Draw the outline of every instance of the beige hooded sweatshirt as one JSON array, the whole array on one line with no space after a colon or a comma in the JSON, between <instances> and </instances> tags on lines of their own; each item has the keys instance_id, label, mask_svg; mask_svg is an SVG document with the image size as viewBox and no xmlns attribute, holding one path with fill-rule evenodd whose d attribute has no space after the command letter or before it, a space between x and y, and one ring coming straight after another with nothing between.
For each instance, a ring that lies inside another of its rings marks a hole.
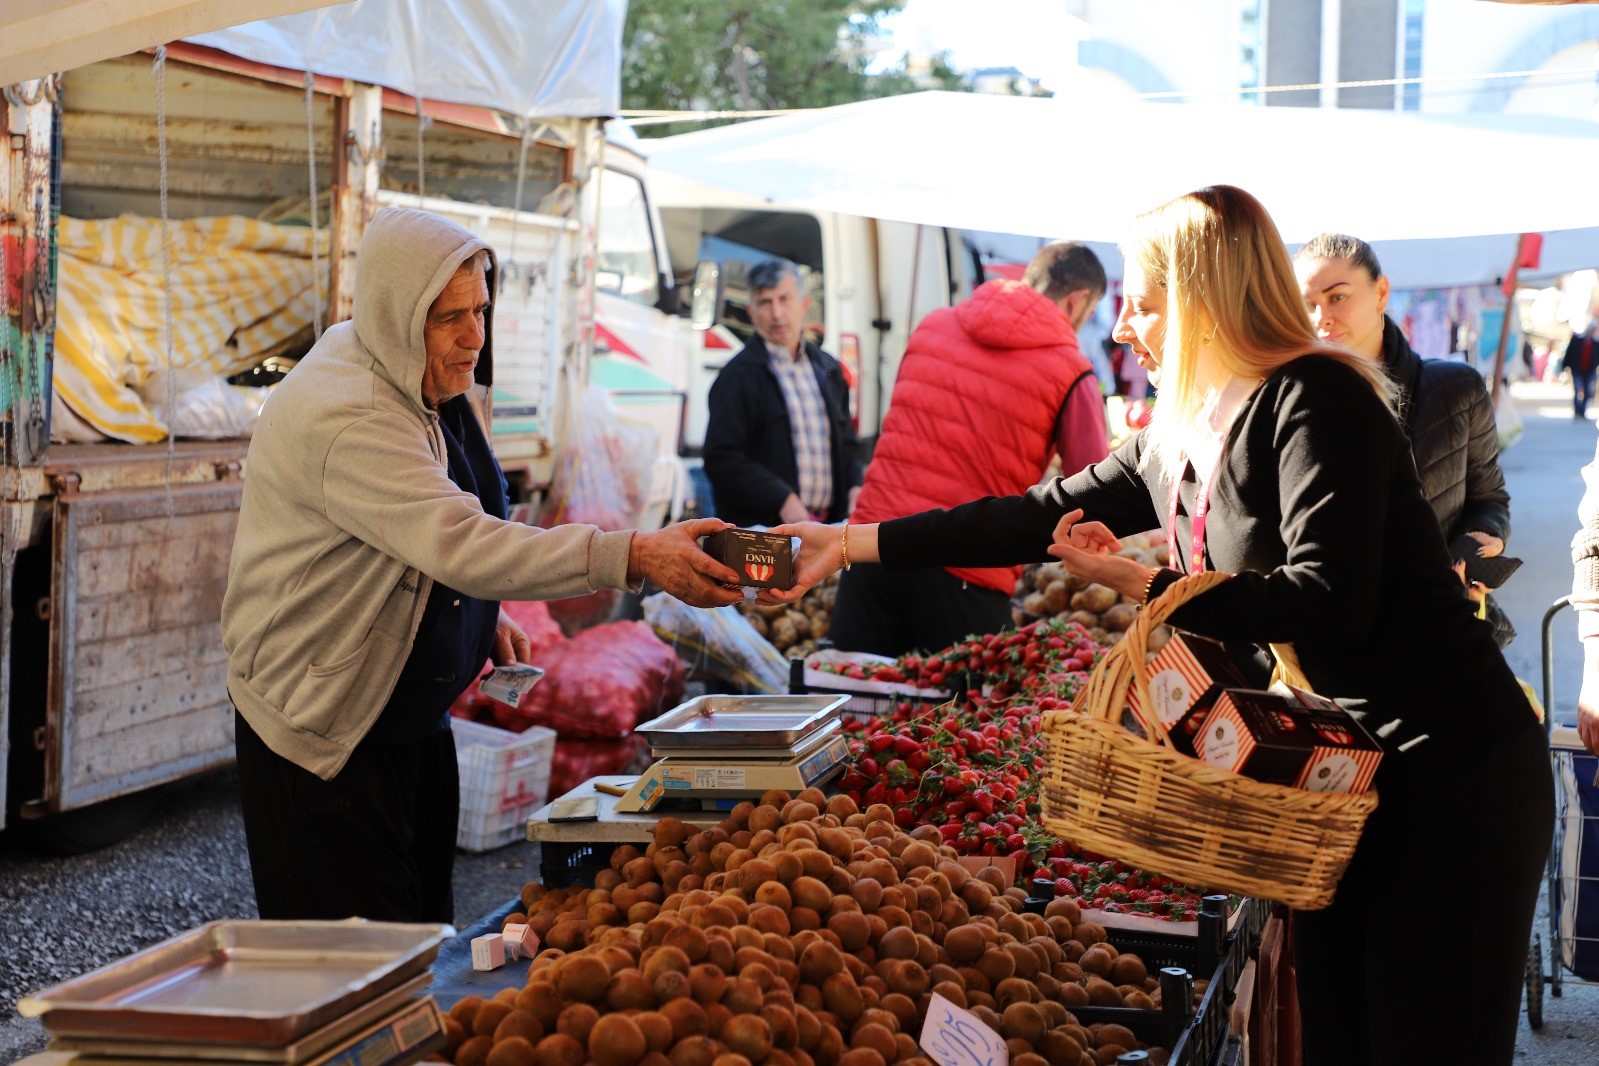
<instances>
[{"instance_id":1,"label":"beige hooded sweatshirt","mask_svg":"<svg viewBox=\"0 0 1599 1066\"><path fill-rule=\"evenodd\" d=\"M222 613L231 697L250 727L278 754L327 780L335 776L384 708L406 660L434 579L481 600L557 599L626 585L630 532L603 532L592 526L569 525L547 530L494 518L449 479L438 417L423 404L424 325L429 307L464 260L489 246L466 230L434 214L388 208L378 213L365 233L358 255L353 321L334 325L279 386L266 404L247 456L245 488ZM478 381L487 384L492 344L487 342L479 358Z\"/></svg>"}]
</instances>

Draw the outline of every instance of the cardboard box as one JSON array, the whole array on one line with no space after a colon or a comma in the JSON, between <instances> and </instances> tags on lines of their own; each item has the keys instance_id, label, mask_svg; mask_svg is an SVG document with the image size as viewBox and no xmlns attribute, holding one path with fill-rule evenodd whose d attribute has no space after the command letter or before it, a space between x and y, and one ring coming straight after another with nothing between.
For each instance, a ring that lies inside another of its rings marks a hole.
<instances>
[{"instance_id":1,"label":"cardboard box","mask_svg":"<svg viewBox=\"0 0 1599 1066\"><path fill-rule=\"evenodd\" d=\"M1246 686L1247 682L1220 642L1186 633L1177 633L1148 663L1149 689L1157 718L1167 730L1174 748L1186 754L1195 754L1195 738L1210 709L1223 689ZM1128 706L1142 720L1144 712L1135 687L1129 687Z\"/></svg>"},{"instance_id":2,"label":"cardboard box","mask_svg":"<svg viewBox=\"0 0 1599 1066\"><path fill-rule=\"evenodd\" d=\"M704 551L740 574L740 584L748 587L787 589L793 586L792 547L789 537L742 529L727 529L707 536L700 541Z\"/></svg>"},{"instance_id":3,"label":"cardboard box","mask_svg":"<svg viewBox=\"0 0 1599 1066\"><path fill-rule=\"evenodd\" d=\"M1197 736L1196 753L1204 761L1258 780L1315 791L1361 793L1368 790L1382 756L1380 747L1352 717L1335 704L1308 693L1285 695L1246 689L1228 689L1221 692Z\"/></svg>"}]
</instances>

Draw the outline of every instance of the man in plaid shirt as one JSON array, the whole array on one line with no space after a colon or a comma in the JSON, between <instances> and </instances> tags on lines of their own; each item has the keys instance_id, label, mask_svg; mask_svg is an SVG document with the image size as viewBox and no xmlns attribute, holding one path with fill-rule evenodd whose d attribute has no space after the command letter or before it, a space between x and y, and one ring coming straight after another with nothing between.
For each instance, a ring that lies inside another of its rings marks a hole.
<instances>
[{"instance_id":1,"label":"man in plaid shirt","mask_svg":"<svg viewBox=\"0 0 1599 1066\"><path fill-rule=\"evenodd\" d=\"M757 335L722 370L710 391L704 460L717 516L740 526L768 526L801 520L837 521L849 516L863 478L856 436L849 414L847 385L837 360L803 338L802 329L810 300L802 295L796 266L783 260L766 260L749 270L750 314Z\"/></svg>"}]
</instances>

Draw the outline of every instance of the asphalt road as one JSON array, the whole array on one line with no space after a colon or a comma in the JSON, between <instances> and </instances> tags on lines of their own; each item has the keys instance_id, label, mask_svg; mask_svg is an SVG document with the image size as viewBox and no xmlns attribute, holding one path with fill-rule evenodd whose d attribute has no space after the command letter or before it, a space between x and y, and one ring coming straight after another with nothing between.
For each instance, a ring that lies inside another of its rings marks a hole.
<instances>
[{"instance_id":1,"label":"asphalt road","mask_svg":"<svg viewBox=\"0 0 1599 1066\"><path fill-rule=\"evenodd\" d=\"M123 842L86 856L59 857L32 850L14 834L0 831L0 1061L10 1061L44 1047L40 1025L18 1018L13 1007L20 997L212 919L254 916L235 777L223 772L160 790L150 822ZM1574 421L1560 387L1520 386L1515 393L1526 424L1525 436L1502 459L1512 494L1514 531L1509 551L1527 561L1498 597L1521 634L1506 656L1519 675L1538 685L1540 674L1540 622L1546 606L1570 590L1569 544L1582 487L1578 471L1595 453L1594 423ZM1562 997L1544 996L1545 1028L1535 1033L1523 1022L1517 1048L1517 1063L1574 1066L1599 1062L1599 989L1568 984ZM519 844L481 856L458 855L455 880L457 924L463 927L512 897L534 873L534 846ZM1569 611L1555 628L1555 716L1570 717L1580 676L1580 661ZM1428 885L1399 890L1429 892Z\"/></svg>"}]
</instances>

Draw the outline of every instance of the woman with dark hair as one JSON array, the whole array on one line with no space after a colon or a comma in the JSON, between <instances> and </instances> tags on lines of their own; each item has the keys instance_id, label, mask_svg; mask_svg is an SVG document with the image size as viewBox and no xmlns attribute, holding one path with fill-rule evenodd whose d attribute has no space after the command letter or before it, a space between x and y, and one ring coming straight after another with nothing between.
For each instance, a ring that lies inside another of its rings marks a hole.
<instances>
[{"instance_id":1,"label":"woman with dark hair","mask_svg":"<svg viewBox=\"0 0 1599 1066\"><path fill-rule=\"evenodd\" d=\"M796 587L762 597L788 603L841 566L867 560L898 569L932 565L995 566L1057 557L1073 572L1145 603L1187 572L1213 568L1235 576L1177 609L1172 624L1240 646L1292 642L1315 690L1353 705L1385 750L1376 783L1380 799L1330 907L1296 916L1297 973L1307 1063L1511 1062L1527 945L1554 815L1544 735L1504 660L1463 596L1390 403L1394 387L1376 363L1319 342L1309 327L1286 249L1262 205L1243 190L1219 185L1188 194L1140 216L1125 247L1125 301L1115 330L1162 390L1152 423L1101 463L1018 496L986 499L873 525L800 523L776 529L802 538ZM1157 528L1167 532L1172 568L1151 569L1115 553L1116 538Z\"/></svg>"},{"instance_id":2,"label":"woman with dark hair","mask_svg":"<svg viewBox=\"0 0 1599 1066\"><path fill-rule=\"evenodd\" d=\"M1321 340L1345 347L1383 367L1399 390L1398 417L1410 441L1422 489L1450 546L1467 537L1475 541L1478 556L1500 556L1510 535L1509 498L1500 464L1496 423L1490 397L1481 375L1469 366L1444 360L1423 360L1412 350L1398 326L1386 314L1390 285L1370 244L1352 236L1324 232L1300 248L1293 262L1311 322ZM1487 618L1502 649L1514 638L1516 631L1492 599L1487 600Z\"/></svg>"}]
</instances>

